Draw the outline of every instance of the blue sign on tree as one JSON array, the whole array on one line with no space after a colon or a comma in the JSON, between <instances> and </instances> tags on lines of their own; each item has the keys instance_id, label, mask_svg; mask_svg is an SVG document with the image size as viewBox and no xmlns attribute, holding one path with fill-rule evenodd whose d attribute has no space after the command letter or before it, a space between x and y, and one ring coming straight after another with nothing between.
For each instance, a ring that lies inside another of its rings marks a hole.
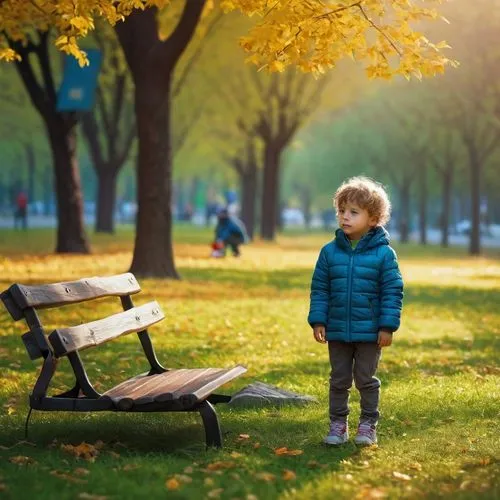
<instances>
[{"instance_id":1,"label":"blue sign on tree","mask_svg":"<svg viewBox=\"0 0 500 500\"><path fill-rule=\"evenodd\" d=\"M58 93L57 104L57 111L87 111L93 108L95 94L102 57L101 52L96 49L88 49L86 51L89 62L89 66L80 67L77 61L73 56L65 55L63 80Z\"/></svg>"}]
</instances>

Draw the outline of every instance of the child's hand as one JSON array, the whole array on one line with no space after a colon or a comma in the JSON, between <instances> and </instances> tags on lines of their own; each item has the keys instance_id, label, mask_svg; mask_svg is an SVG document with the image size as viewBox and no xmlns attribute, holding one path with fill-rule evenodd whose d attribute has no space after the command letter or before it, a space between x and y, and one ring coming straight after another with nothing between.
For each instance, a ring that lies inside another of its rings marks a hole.
<instances>
[{"instance_id":1,"label":"child's hand","mask_svg":"<svg viewBox=\"0 0 500 500\"><path fill-rule=\"evenodd\" d=\"M392 338L393 336L391 332L383 330L380 330L378 336L378 343L379 347L386 347L391 345L392 343Z\"/></svg>"},{"instance_id":2,"label":"child's hand","mask_svg":"<svg viewBox=\"0 0 500 500\"><path fill-rule=\"evenodd\" d=\"M315 340L319 343L326 343L325 326L321 325L315 325L313 328L313 332Z\"/></svg>"}]
</instances>

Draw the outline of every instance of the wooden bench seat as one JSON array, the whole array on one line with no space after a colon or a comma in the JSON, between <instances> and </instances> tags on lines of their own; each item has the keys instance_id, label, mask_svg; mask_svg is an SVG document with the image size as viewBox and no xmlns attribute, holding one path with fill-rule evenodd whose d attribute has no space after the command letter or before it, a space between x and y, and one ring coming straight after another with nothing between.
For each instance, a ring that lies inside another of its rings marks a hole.
<instances>
[{"instance_id":1,"label":"wooden bench seat","mask_svg":"<svg viewBox=\"0 0 500 500\"><path fill-rule=\"evenodd\" d=\"M14 320L25 319L30 330L21 336L31 359L44 358L41 372L30 396L30 411L26 424L26 431L31 410L60 411L110 411L125 412L180 411L196 411L200 413L205 427L207 446L223 446L217 415L213 404L230 401L230 397L213 393L220 387L247 371L240 365L230 368L166 369L159 363L147 330L151 326L165 318L156 300L134 308L131 295L141 291L138 282L131 273L101 278L88 278L72 282L33 286L14 284L0 295L1 299ZM79 352L116 339L131 333L137 333L150 368L149 372L131 378L101 394L94 388L87 375ZM118 296L121 300L123 311L99 320L46 332L35 310L92 300L108 296ZM49 386L60 360L65 358L69 360L76 380L73 388L61 394L48 395Z\"/></svg>"}]
</instances>

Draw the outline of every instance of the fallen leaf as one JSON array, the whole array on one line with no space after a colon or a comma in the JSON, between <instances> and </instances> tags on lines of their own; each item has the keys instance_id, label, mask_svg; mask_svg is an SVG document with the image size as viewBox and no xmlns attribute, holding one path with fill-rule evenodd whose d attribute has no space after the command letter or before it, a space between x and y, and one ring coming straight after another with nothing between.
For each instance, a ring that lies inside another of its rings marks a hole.
<instances>
[{"instance_id":1,"label":"fallen leaf","mask_svg":"<svg viewBox=\"0 0 500 500\"><path fill-rule=\"evenodd\" d=\"M462 482L459 487L460 490L466 490L472 483L472 481L468 480L466 480Z\"/></svg>"},{"instance_id":2,"label":"fallen leaf","mask_svg":"<svg viewBox=\"0 0 500 500\"><path fill-rule=\"evenodd\" d=\"M237 437L237 441L242 441L250 439L250 435L246 434L239 434L238 439Z\"/></svg>"},{"instance_id":3,"label":"fallen leaf","mask_svg":"<svg viewBox=\"0 0 500 500\"><path fill-rule=\"evenodd\" d=\"M120 454L117 453L113 451L110 451L108 452L110 456L116 459L120 458Z\"/></svg>"},{"instance_id":4,"label":"fallen leaf","mask_svg":"<svg viewBox=\"0 0 500 500\"><path fill-rule=\"evenodd\" d=\"M185 483L191 483L193 480L190 476L182 474L176 474L176 476L175 476L180 482Z\"/></svg>"},{"instance_id":5,"label":"fallen leaf","mask_svg":"<svg viewBox=\"0 0 500 500\"><path fill-rule=\"evenodd\" d=\"M234 450L231 454L231 457L234 458L239 458L243 456L244 455L235 451Z\"/></svg>"},{"instance_id":6,"label":"fallen leaf","mask_svg":"<svg viewBox=\"0 0 500 500\"><path fill-rule=\"evenodd\" d=\"M107 500L108 498L107 496L90 494L83 492L78 495L78 498L82 500Z\"/></svg>"},{"instance_id":7,"label":"fallen leaf","mask_svg":"<svg viewBox=\"0 0 500 500\"><path fill-rule=\"evenodd\" d=\"M281 447L274 450L274 454L278 455L295 456L303 454L303 450L297 450L299 449L294 450L290 450L286 447Z\"/></svg>"},{"instance_id":8,"label":"fallen leaf","mask_svg":"<svg viewBox=\"0 0 500 500\"><path fill-rule=\"evenodd\" d=\"M377 500L385 498L389 495L383 488L374 488L367 486L362 488L356 496L356 500Z\"/></svg>"},{"instance_id":9,"label":"fallen leaf","mask_svg":"<svg viewBox=\"0 0 500 500\"><path fill-rule=\"evenodd\" d=\"M286 447L275 448L274 453L277 455L286 455L288 452L288 448Z\"/></svg>"},{"instance_id":10,"label":"fallen leaf","mask_svg":"<svg viewBox=\"0 0 500 500\"><path fill-rule=\"evenodd\" d=\"M94 445L84 442L76 446L69 444L68 445L62 444L61 447L62 450L78 458L82 458L89 461L93 462L99 454L99 450L102 446L100 440Z\"/></svg>"},{"instance_id":11,"label":"fallen leaf","mask_svg":"<svg viewBox=\"0 0 500 500\"><path fill-rule=\"evenodd\" d=\"M180 486L180 482L175 478L171 478L167 480L165 484L168 490L175 490L179 489Z\"/></svg>"},{"instance_id":12,"label":"fallen leaf","mask_svg":"<svg viewBox=\"0 0 500 500\"><path fill-rule=\"evenodd\" d=\"M207 476L204 480L204 484L207 486L212 486L214 484L214 480L212 478L208 477Z\"/></svg>"},{"instance_id":13,"label":"fallen leaf","mask_svg":"<svg viewBox=\"0 0 500 500\"><path fill-rule=\"evenodd\" d=\"M409 475L395 471L393 471L392 475L396 478L402 480L407 481L411 480L411 477Z\"/></svg>"},{"instance_id":14,"label":"fallen leaf","mask_svg":"<svg viewBox=\"0 0 500 500\"><path fill-rule=\"evenodd\" d=\"M234 462L230 461L218 461L208 464L207 463L206 469L210 471L215 471L223 469L228 469L236 467L238 465Z\"/></svg>"},{"instance_id":15,"label":"fallen leaf","mask_svg":"<svg viewBox=\"0 0 500 500\"><path fill-rule=\"evenodd\" d=\"M52 470L51 472L50 470L50 475L63 479L70 482L78 484L84 484L88 482L87 480L72 476L71 475L61 471L56 470Z\"/></svg>"},{"instance_id":16,"label":"fallen leaf","mask_svg":"<svg viewBox=\"0 0 500 500\"><path fill-rule=\"evenodd\" d=\"M257 442L253 444L253 448L256 449L260 448L261 446L260 442Z\"/></svg>"},{"instance_id":17,"label":"fallen leaf","mask_svg":"<svg viewBox=\"0 0 500 500\"><path fill-rule=\"evenodd\" d=\"M189 474L193 473L194 472L194 468L192 466L188 466L184 468L184 473Z\"/></svg>"},{"instance_id":18,"label":"fallen leaf","mask_svg":"<svg viewBox=\"0 0 500 500\"><path fill-rule=\"evenodd\" d=\"M275 480L276 479L275 475L267 472L260 472L255 475L256 478L267 482L271 482Z\"/></svg>"},{"instance_id":19,"label":"fallen leaf","mask_svg":"<svg viewBox=\"0 0 500 500\"><path fill-rule=\"evenodd\" d=\"M36 462L33 458L26 456L15 456L9 458L9 462L19 465L28 465L35 464Z\"/></svg>"},{"instance_id":20,"label":"fallen leaf","mask_svg":"<svg viewBox=\"0 0 500 500\"><path fill-rule=\"evenodd\" d=\"M219 488L217 489L212 490L206 495L210 498L218 498L224 490L223 488Z\"/></svg>"},{"instance_id":21,"label":"fallen leaf","mask_svg":"<svg viewBox=\"0 0 500 500\"><path fill-rule=\"evenodd\" d=\"M82 468L77 468L72 472L76 475L79 476L84 476L90 474L90 472L88 469Z\"/></svg>"},{"instance_id":22,"label":"fallen leaf","mask_svg":"<svg viewBox=\"0 0 500 500\"><path fill-rule=\"evenodd\" d=\"M282 476L283 480L287 481L296 479L296 475L295 472L287 469L286 468L283 472Z\"/></svg>"}]
</instances>

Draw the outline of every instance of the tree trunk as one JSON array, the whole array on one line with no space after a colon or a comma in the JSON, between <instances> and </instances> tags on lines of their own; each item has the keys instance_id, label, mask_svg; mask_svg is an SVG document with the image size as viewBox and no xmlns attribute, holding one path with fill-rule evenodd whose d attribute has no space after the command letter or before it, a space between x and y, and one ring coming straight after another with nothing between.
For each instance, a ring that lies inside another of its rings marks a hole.
<instances>
[{"instance_id":1,"label":"tree trunk","mask_svg":"<svg viewBox=\"0 0 500 500\"><path fill-rule=\"evenodd\" d=\"M175 268L172 241L172 214L171 210L172 184L172 168L170 144L170 97L170 80L167 87L163 81L158 81L153 75L153 67L148 78L136 82L135 99L139 146L137 173L138 199L138 210L136 222L136 232L134 253L130 271L142 276L180 278Z\"/></svg>"},{"instance_id":2,"label":"tree trunk","mask_svg":"<svg viewBox=\"0 0 500 500\"><path fill-rule=\"evenodd\" d=\"M442 181L443 181L442 188L442 204L441 227L441 246L446 248L449 244L449 235L450 217L451 203L452 185L452 181L453 175L451 170L447 170L444 175Z\"/></svg>"},{"instance_id":3,"label":"tree trunk","mask_svg":"<svg viewBox=\"0 0 500 500\"><path fill-rule=\"evenodd\" d=\"M97 206L95 228L95 232L114 233L115 229L115 215L116 197L117 169L112 166L106 165L95 168L98 180L97 193Z\"/></svg>"},{"instance_id":4,"label":"tree trunk","mask_svg":"<svg viewBox=\"0 0 500 500\"><path fill-rule=\"evenodd\" d=\"M311 206L312 200L310 187L304 186L301 190L301 195L302 209L304 216L305 226L308 231L310 228L312 216L311 213Z\"/></svg>"},{"instance_id":5,"label":"tree trunk","mask_svg":"<svg viewBox=\"0 0 500 500\"><path fill-rule=\"evenodd\" d=\"M276 229L276 215L279 198L279 175L281 150L272 143L265 146L264 159L263 185L262 196L261 227L261 238L270 241L274 240Z\"/></svg>"},{"instance_id":6,"label":"tree trunk","mask_svg":"<svg viewBox=\"0 0 500 500\"><path fill-rule=\"evenodd\" d=\"M76 149L77 139L76 122L69 119L65 120L61 112L46 121L47 129L53 158L55 177L55 188L57 204L57 213L58 219L56 253L89 253L89 246L85 231L83 217L83 204Z\"/></svg>"},{"instance_id":7,"label":"tree trunk","mask_svg":"<svg viewBox=\"0 0 500 500\"><path fill-rule=\"evenodd\" d=\"M26 156L28 167L28 191L27 196L29 202L35 202L35 178L36 160L35 155L34 148L32 143L26 143L25 146Z\"/></svg>"},{"instance_id":8,"label":"tree trunk","mask_svg":"<svg viewBox=\"0 0 500 500\"><path fill-rule=\"evenodd\" d=\"M241 191L242 195L241 218L246 227L249 238L253 240L255 229L255 213L256 205L257 183L257 169L255 164L253 165L247 165L247 169L241 177Z\"/></svg>"},{"instance_id":9,"label":"tree trunk","mask_svg":"<svg viewBox=\"0 0 500 500\"><path fill-rule=\"evenodd\" d=\"M56 252L63 253L89 253L90 249L84 227L83 214L83 205L76 147L77 143L76 125L77 121L76 114L71 112L57 112L57 96L50 61L48 45L49 31L39 32L39 44L32 42L27 46L9 39L9 44L22 56L20 60L15 62L17 70L34 106L41 116L44 122L51 147L53 161L58 220ZM32 63L35 55L38 61L38 66L42 83L40 83Z\"/></svg>"},{"instance_id":10,"label":"tree trunk","mask_svg":"<svg viewBox=\"0 0 500 500\"><path fill-rule=\"evenodd\" d=\"M175 266L172 239L172 170L170 124L170 102L171 78L177 62L191 39L206 0L191 0L184 4L184 10L178 23L171 35L165 40L159 41L156 17L157 8L148 8L142 11L135 11L115 27L135 83L135 108L138 137L138 158L137 173L138 207L134 253L130 271L140 276L161 277L179 279Z\"/></svg>"},{"instance_id":11,"label":"tree trunk","mask_svg":"<svg viewBox=\"0 0 500 500\"><path fill-rule=\"evenodd\" d=\"M469 246L469 251L470 255L479 255L481 251L480 233L481 187L481 166L477 156L477 152L473 149L469 148L470 187L471 209L471 226Z\"/></svg>"},{"instance_id":12,"label":"tree trunk","mask_svg":"<svg viewBox=\"0 0 500 500\"><path fill-rule=\"evenodd\" d=\"M420 169L419 184L420 182L419 189L419 240L421 245L427 245L427 201L428 197L427 188L427 165L424 164Z\"/></svg>"},{"instance_id":13,"label":"tree trunk","mask_svg":"<svg viewBox=\"0 0 500 500\"><path fill-rule=\"evenodd\" d=\"M53 174L53 170L50 165L47 165L44 170L43 175L43 186L44 208L44 215L47 216L51 215L51 204L53 196L53 189L54 183Z\"/></svg>"},{"instance_id":14,"label":"tree trunk","mask_svg":"<svg viewBox=\"0 0 500 500\"><path fill-rule=\"evenodd\" d=\"M409 240L409 232L410 200L410 184L406 183L400 187L400 217L399 221L400 235L400 243L407 243Z\"/></svg>"}]
</instances>

